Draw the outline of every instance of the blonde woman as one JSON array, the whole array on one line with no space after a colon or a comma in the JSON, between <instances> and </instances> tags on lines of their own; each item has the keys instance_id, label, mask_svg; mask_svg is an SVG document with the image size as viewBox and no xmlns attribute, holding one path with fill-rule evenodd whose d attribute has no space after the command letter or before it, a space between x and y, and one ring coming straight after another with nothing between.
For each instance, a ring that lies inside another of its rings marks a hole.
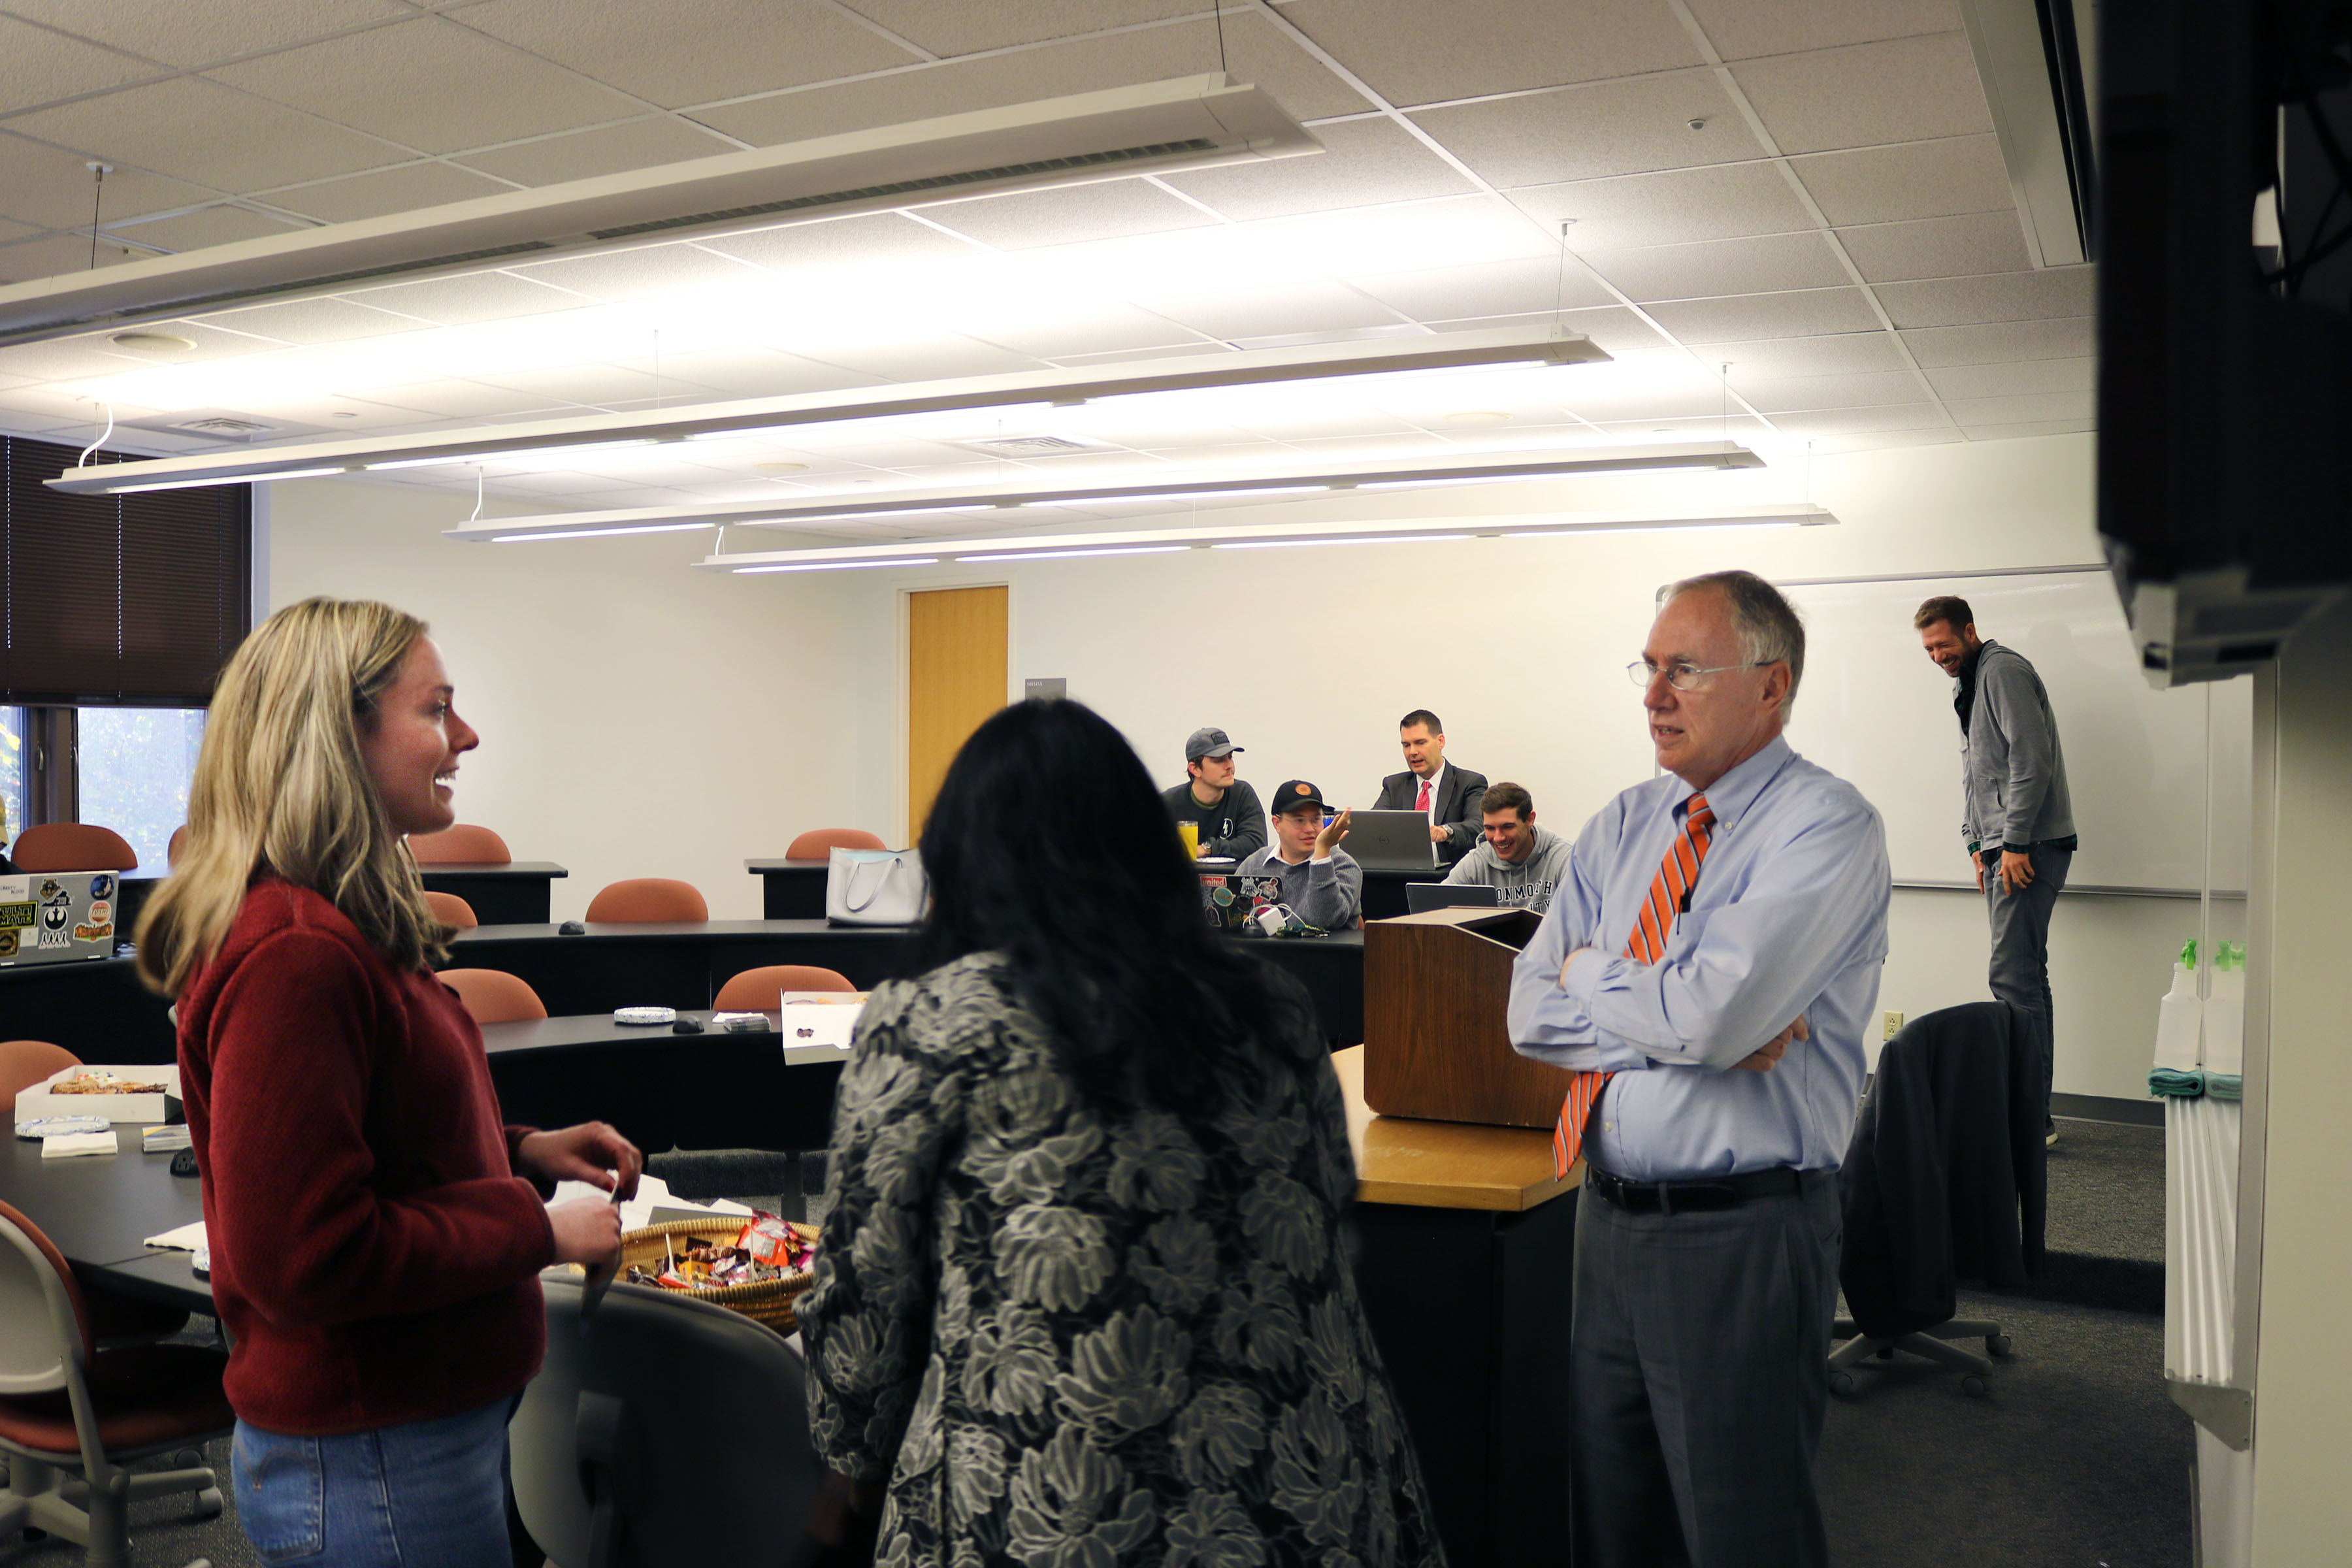
<instances>
[{"instance_id":1,"label":"blonde woman","mask_svg":"<svg viewBox=\"0 0 2352 1568\"><path fill-rule=\"evenodd\" d=\"M571 1176L629 1195L641 1165L638 1151L602 1122L550 1132L503 1125L476 1025L428 967L449 934L431 915L402 837L450 826L453 775L479 738L453 710L451 683L423 622L382 604L311 599L276 613L242 645L221 676L190 795L189 835L182 863L148 902L137 935L142 977L178 1000L178 1049L187 1115L202 1174L215 1301L235 1343L224 1385L238 1415L232 1463L239 1521L266 1563L503 1568L509 1561L501 1479L508 1414L544 1349L540 1268L609 1258L618 1243L617 1211L596 1198L545 1207L541 1192Z\"/></svg>"}]
</instances>

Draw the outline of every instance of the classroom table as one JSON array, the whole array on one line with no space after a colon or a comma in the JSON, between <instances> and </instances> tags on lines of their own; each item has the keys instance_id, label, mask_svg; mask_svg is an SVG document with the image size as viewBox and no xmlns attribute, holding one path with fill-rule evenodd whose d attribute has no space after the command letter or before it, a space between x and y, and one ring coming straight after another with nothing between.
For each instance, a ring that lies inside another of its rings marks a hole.
<instances>
[{"instance_id":1,"label":"classroom table","mask_svg":"<svg viewBox=\"0 0 2352 1568\"><path fill-rule=\"evenodd\" d=\"M209 1314L213 1310L208 1286L194 1278L187 1253L158 1253L144 1247L142 1239L203 1218L198 1181L170 1174L171 1153L143 1153L136 1124L117 1125L119 1153L44 1161L40 1141L8 1137L5 1156L0 1158L0 1197L39 1225L79 1275L131 1294Z\"/></svg>"},{"instance_id":2,"label":"classroom table","mask_svg":"<svg viewBox=\"0 0 2352 1568\"><path fill-rule=\"evenodd\" d=\"M38 963L18 963L0 968L0 1038L33 1038L58 1044L86 1063L110 1064L165 1063L175 1059L174 1028L168 1015L169 1000L144 988L128 955Z\"/></svg>"},{"instance_id":3,"label":"classroom table","mask_svg":"<svg viewBox=\"0 0 2352 1568\"><path fill-rule=\"evenodd\" d=\"M825 892L830 866L830 858L752 858L745 860L746 870L762 879L762 914L766 920L823 918L825 914Z\"/></svg>"},{"instance_id":4,"label":"classroom table","mask_svg":"<svg viewBox=\"0 0 2352 1568\"><path fill-rule=\"evenodd\" d=\"M487 924L548 922L551 918L551 880L569 877L566 868L551 862L514 861L499 863L436 862L419 865L421 879L427 890L452 894L466 900L478 921Z\"/></svg>"}]
</instances>

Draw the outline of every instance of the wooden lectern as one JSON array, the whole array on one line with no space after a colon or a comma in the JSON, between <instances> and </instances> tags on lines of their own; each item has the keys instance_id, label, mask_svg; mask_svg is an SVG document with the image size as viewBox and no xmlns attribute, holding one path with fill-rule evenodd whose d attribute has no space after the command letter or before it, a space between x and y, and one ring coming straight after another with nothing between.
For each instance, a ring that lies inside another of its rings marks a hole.
<instances>
[{"instance_id":1,"label":"wooden lectern","mask_svg":"<svg viewBox=\"0 0 2352 1568\"><path fill-rule=\"evenodd\" d=\"M1368 922L1365 927L1363 1096L1369 1107L1379 1115L1550 1130L1555 1125L1574 1074L1520 1056L1511 1048L1506 1021L1513 961L1541 923L1528 910L1457 907Z\"/></svg>"}]
</instances>

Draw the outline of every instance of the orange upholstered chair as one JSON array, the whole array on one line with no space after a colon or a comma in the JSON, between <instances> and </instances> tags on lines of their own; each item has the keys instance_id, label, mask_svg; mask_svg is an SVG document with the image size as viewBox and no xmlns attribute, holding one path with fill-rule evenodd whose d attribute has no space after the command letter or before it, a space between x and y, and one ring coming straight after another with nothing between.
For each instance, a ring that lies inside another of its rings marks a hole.
<instances>
[{"instance_id":1,"label":"orange upholstered chair","mask_svg":"<svg viewBox=\"0 0 2352 1568\"><path fill-rule=\"evenodd\" d=\"M669 879L644 878L621 880L604 888L590 903L584 918L589 921L641 922L698 922L709 920L707 903L702 894L689 883Z\"/></svg>"},{"instance_id":2,"label":"orange upholstered chair","mask_svg":"<svg viewBox=\"0 0 2352 1568\"><path fill-rule=\"evenodd\" d=\"M882 839L870 832L851 828L823 828L802 833L790 844L786 858L793 859L824 859L833 847L860 849L883 849L888 847Z\"/></svg>"},{"instance_id":3,"label":"orange upholstered chair","mask_svg":"<svg viewBox=\"0 0 2352 1568\"><path fill-rule=\"evenodd\" d=\"M478 1024L543 1019L549 1016L541 1000L527 982L506 972L484 969L452 969L441 971L436 977L454 991Z\"/></svg>"},{"instance_id":4,"label":"orange upholstered chair","mask_svg":"<svg viewBox=\"0 0 2352 1568\"><path fill-rule=\"evenodd\" d=\"M62 1047L45 1041L21 1039L0 1042L0 1110L13 1118L15 1100L19 1092L42 1081L61 1069L80 1065L78 1058Z\"/></svg>"},{"instance_id":5,"label":"orange upholstered chair","mask_svg":"<svg viewBox=\"0 0 2352 1568\"><path fill-rule=\"evenodd\" d=\"M478 919L468 902L457 895L427 889L425 900L437 919L446 924L461 930L474 928L479 924Z\"/></svg>"},{"instance_id":6,"label":"orange upholstered chair","mask_svg":"<svg viewBox=\"0 0 2352 1568\"><path fill-rule=\"evenodd\" d=\"M188 830L184 824L173 829L167 845L167 868L175 868L182 854Z\"/></svg>"},{"instance_id":7,"label":"orange upholstered chair","mask_svg":"<svg viewBox=\"0 0 2352 1568\"><path fill-rule=\"evenodd\" d=\"M815 966L785 964L762 966L738 973L721 987L712 1005L719 1011L768 1011L779 1005L781 994L785 991L836 992L848 993L856 989L846 977L833 970Z\"/></svg>"},{"instance_id":8,"label":"orange upholstered chair","mask_svg":"<svg viewBox=\"0 0 2352 1568\"><path fill-rule=\"evenodd\" d=\"M51 823L27 827L19 835L10 853L20 871L34 872L133 869L140 864L135 852L122 837L111 829L95 825L74 823Z\"/></svg>"},{"instance_id":9,"label":"orange upholstered chair","mask_svg":"<svg viewBox=\"0 0 2352 1568\"><path fill-rule=\"evenodd\" d=\"M411 836L406 842L417 864L510 864L512 858L504 841L490 828L459 823L441 832Z\"/></svg>"}]
</instances>

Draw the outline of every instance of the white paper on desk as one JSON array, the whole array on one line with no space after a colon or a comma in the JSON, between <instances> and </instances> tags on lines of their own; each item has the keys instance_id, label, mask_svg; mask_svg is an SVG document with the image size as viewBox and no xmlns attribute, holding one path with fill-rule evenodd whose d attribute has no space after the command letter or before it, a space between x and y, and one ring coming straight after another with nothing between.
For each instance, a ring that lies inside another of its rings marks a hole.
<instances>
[{"instance_id":1,"label":"white paper on desk","mask_svg":"<svg viewBox=\"0 0 2352 1568\"><path fill-rule=\"evenodd\" d=\"M113 1154L120 1151L116 1132L110 1127L107 1131L52 1135L42 1139L42 1156L45 1160L85 1155Z\"/></svg>"},{"instance_id":2,"label":"white paper on desk","mask_svg":"<svg viewBox=\"0 0 2352 1568\"><path fill-rule=\"evenodd\" d=\"M662 1178L641 1173L635 1196L619 1205L624 1231L642 1229L654 1222L655 1210L674 1211L677 1218L706 1214L749 1217L754 1213L751 1208L721 1199L706 1205L673 1197ZM606 1199L610 1194L587 1183L567 1180L558 1184L550 1205L583 1197Z\"/></svg>"},{"instance_id":3,"label":"white paper on desk","mask_svg":"<svg viewBox=\"0 0 2352 1568\"><path fill-rule=\"evenodd\" d=\"M857 1009L836 1006L788 1006L780 1014L779 1036L786 1047L824 1046L847 1051L861 1012Z\"/></svg>"},{"instance_id":4,"label":"white paper on desk","mask_svg":"<svg viewBox=\"0 0 2352 1568\"><path fill-rule=\"evenodd\" d=\"M200 1252L207 1250L208 1243L205 1221L199 1220L162 1234L145 1238L143 1245L150 1247L174 1249Z\"/></svg>"}]
</instances>

